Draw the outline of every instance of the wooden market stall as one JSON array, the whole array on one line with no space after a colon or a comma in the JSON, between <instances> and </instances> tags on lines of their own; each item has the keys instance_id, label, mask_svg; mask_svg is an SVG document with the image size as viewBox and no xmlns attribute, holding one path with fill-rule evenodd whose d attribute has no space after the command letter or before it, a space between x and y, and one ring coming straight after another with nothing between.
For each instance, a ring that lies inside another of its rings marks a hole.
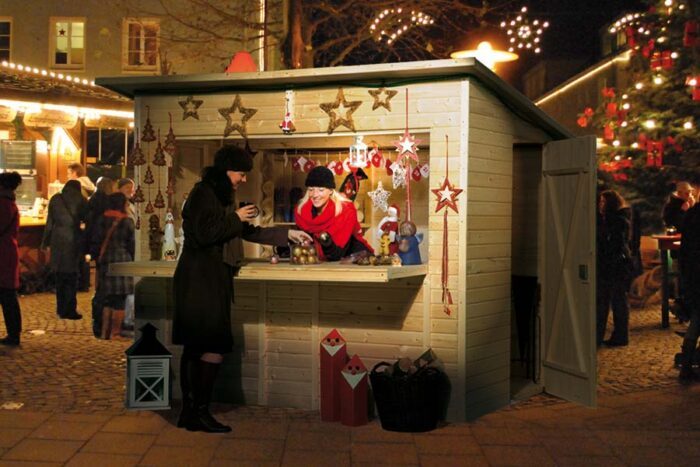
<instances>
[{"instance_id":1,"label":"wooden market stall","mask_svg":"<svg viewBox=\"0 0 700 467\"><path fill-rule=\"evenodd\" d=\"M369 178L360 183L357 200L367 238L377 247L376 226L385 214L374 208L367 194L381 181L406 218L407 189L394 186L384 161L397 162L396 141L404 139L406 131L418 140L418 159L410 167L410 215L425 238L420 246L423 265L409 266L311 265L270 264L263 259L271 253L255 245L246 245L246 254L255 259L242 266L235 282L235 310L232 316L237 349L226 361L226 377L218 391L221 397L246 403L316 409L319 405L319 340L335 327L347 339L348 352L359 354L369 369L378 361L417 356L430 346L444 362L451 384L449 419L471 419L508 404L524 388L520 341L529 340L534 371L525 392L542 390L590 405L595 405L596 369L595 354L594 139L576 139L523 96L474 59L463 59L256 73L97 79L98 83L135 100L137 128L147 132L149 127L164 135L171 127L177 140L172 169L152 165L158 142L140 142L146 161L137 172L144 193L138 262L116 266L112 273L142 276L137 296L137 319L151 321L161 329L160 337L176 356L180 349L170 343L173 262L149 261L148 216L159 222L166 211L151 204L168 184L175 194L166 202L177 216L183 197L220 144L241 142L243 137L257 153L254 170L238 197L262 206L261 225L291 221L283 216L292 204L286 195L291 188L303 186L306 161L325 164L344 159L357 134L382 151L382 165L365 169ZM517 277L533 278L526 306L532 331L528 337L520 333L510 284ZM455 208L436 211L438 201L456 199ZM460 195L444 193L446 176ZM283 132L286 113L296 129ZM443 302L445 286L451 293L453 305ZM149 170L154 183L142 184ZM335 180L342 186L345 172Z\"/></svg>"}]
</instances>

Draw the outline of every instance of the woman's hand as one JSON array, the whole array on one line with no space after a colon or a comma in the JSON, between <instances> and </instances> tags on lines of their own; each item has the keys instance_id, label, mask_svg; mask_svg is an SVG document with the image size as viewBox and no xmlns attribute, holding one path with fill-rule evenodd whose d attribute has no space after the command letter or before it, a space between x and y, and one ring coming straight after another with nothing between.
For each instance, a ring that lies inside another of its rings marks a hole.
<instances>
[{"instance_id":1,"label":"woman's hand","mask_svg":"<svg viewBox=\"0 0 700 467\"><path fill-rule=\"evenodd\" d=\"M253 204L243 206L235 211L236 213L242 221L246 221L254 219L259 213L257 206Z\"/></svg>"},{"instance_id":2,"label":"woman's hand","mask_svg":"<svg viewBox=\"0 0 700 467\"><path fill-rule=\"evenodd\" d=\"M303 243L303 241L313 242L313 238L307 233L302 230L298 230L290 229L288 232L288 239L295 243Z\"/></svg>"}]
</instances>

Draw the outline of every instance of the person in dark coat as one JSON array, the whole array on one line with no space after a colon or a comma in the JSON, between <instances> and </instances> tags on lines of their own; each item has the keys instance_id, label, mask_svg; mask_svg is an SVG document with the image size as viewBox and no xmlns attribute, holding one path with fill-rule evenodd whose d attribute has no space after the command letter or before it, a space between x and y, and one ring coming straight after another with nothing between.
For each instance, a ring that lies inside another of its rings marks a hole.
<instances>
[{"instance_id":1,"label":"person in dark coat","mask_svg":"<svg viewBox=\"0 0 700 467\"><path fill-rule=\"evenodd\" d=\"M323 166L316 166L308 173L305 183L307 190L305 195L299 202L295 214L295 221L298 226L318 240L315 245L319 259L333 261L362 252L373 254L373 249L363 236L361 227L357 218L357 212L353 202L335 190L335 181L333 173L327 168Z\"/></svg>"},{"instance_id":2,"label":"person in dark coat","mask_svg":"<svg viewBox=\"0 0 700 467\"><path fill-rule=\"evenodd\" d=\"M633 266L629 247L631 211L621 196L615 190L606 190L599 195L597 223L597 294L596 298L597 306L597 345L603 343L609 346L627 346L629 341L629 307L627 294L633 270ZM612 306L614 326L611 336L608 340L604 340L610 306Z\"/></svg>"},{"instance_id":3,"label":"person in dark coat","mask_svg":"<svg viewBox=\"0 0 700 467\"><path fill-rule=\"evenodd\" d=\"M134 260L135 248L135 224L127 212L127 198L122 192L109 194L108 201L108 209L104 211L99 230L104 233L96 261L99 266L98 286L103 297L103 303L101 335L102 339L112 339L119 336L125 313L126 296L134 293L133 276L112 276L107 274L111 263L130 262Z\"/></svg>"},{"instance_id":4,"label":"person in dark coat","mask_svg":"<svg viewBox=\"0 0 700 467\"><path fill-rule=\"evenodd\" d=\"M4 338L0 339L0 344L8 346L18 346L20 342L20 336L22 328L21 315L17 294L17 290L20 284L19 279L19 255L17 242L20 216L15 199L15 190L22 182L21 176L16 172L6 172L0 174L0 304L2 308L7 334Z\"/></svg>"},{"instance_id":5,"label":"person in dark coat","mask_svg":"<svg viewBox=\"0 0 700 467\"><path fill-rule=\"evenodd\" d=\"M697 341L700 334L700 205L697 204L687 210L681 229L682 236L679 257L682 287L684 295L684 302L690 318L688 327L683 339L681 369L679 375L679 381L683 384L688 384L700 379L692 368L693 356L696 350Z\"/></svg>"},{"instance_id":6,"label":"person in dark coat","mask_svg":"<svg viewBox=\"0 0 700 467\"><path fill-rule=\"evenodd\" d=\"M667 228L672 228L679 230L683 224L683 220L686 212L696 203L693 194L693 187L686 181L676 183L676 190L669 197L668 201L664 206L662 215L664 223Z\"/></svg>"},{"instance_id":7,"label":"person in dark coat","mask_svg":"<svg viewBox=\"0 0 700 467\"><path fill-rule=\"evenodd\" d=\"M215 379L224 354L232 351L231 312L234 267L224 253L231 242L240 239L280 246L287 244L288 239L297 242L312 239L302 231L280 227L260 228L247 223L257 215L257 206L248 205L235 210L233 195L239 185L246 182L246 172L252 169L253 161L248 151L232 146L224 146L216 152L214 166L205 168L201 179L191 191L182 211L183 229L185 237L183 250L174 275L174 291L173 344L184 345L180 367L180 381L184 405L177 425L191 431L228 432L231 428L218 422L209 412L209 403Z\"/></svg>"},{"instance_id":8,"label":"person in dark coat","mask_svg":"<svg viewBox=\"0 0 700 467\"><path fill-rule=\"evenodd\" d=\"M100 276L100 266L97 261L104 234L101 230L100 222L108 206L108 197L114 190L114 181L108 177L103 176L98 179L96 185L96 189L90 197L88 201L88 215L86 225L86 236L87 252L92 259L96 261L96 277ZM104 306L103 301L104 297L100 289L99 279L95 284L94 294L91 302L92 310L92 326L94 337L101 337L102 333L102 315Z\"/></svg>"},{"instance_id":9,"label":"person in dark coat","mask_svg":"<svg viewBox=\"0 0 700 467\"><path fill-rule=\"evenodd\" d=\"M77 302L76 297L79 265L83 255L83 231L88 205L82 195L80 182L76 180L69 180L63 188L61 193L54 195L49 202L47 221L42 242L42 248L50 247L50 265L56 276L56 286L57 316L62 319L81 319L82 315L76 310Z\"/></svg>"}]
</instances>

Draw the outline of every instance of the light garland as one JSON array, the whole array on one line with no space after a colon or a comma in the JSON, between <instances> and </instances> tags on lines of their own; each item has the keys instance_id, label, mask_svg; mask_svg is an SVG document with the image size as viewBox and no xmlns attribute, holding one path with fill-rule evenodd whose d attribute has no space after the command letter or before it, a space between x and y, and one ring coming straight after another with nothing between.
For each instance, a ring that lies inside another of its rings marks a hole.
<instances>
[{"instance_id":1,"label":"light garland","mask_svg":"<svg viewBox=\"0 0 700 467\"><path fill-rule=\"evenodd\" d=\"M434 19L428 15L421 12L411 11L409 12L401 8L393 8L384 10L377 15L370 26L372 33L378 42L385 41L388 46L397 40L412 27L417 26L426 26L434 24Z\"/></svg>"},{"instance_id":2,"label":"light garland","mask_svg":"<svg viewBox=\"0 0 700 467\"><path fill-rule=\"evenodd\" d=\"M615 21L609 29L610 34L615 34L619 31L624 31L628 27L635 29L637 33L647 35L651 33L649 29L642 22L645 15L644 13L628 13Z\"/></svg>"},{"instance_id":3,"label":"light garland","mask_svg":"<svg viewBox=\"0 0 700 467\"><path fill-rule=\"evenodd\" d=\"M537 19L530 21L527 16L528 8L524 6L520 9L520 13L515 18L501 22L500 27L505 30L509 38L509 46L508 51L513 52L517 49L520 51L526 51L531 50L538 55L541 51L541 37L545 29L549 28L549 22L545 21L543 22Z\"/></svg>"},{"instance_id":4,"label":"light garland","mask_svg":"<svg viewBox=\"0 0 700 467\"><path fill-rule=\"evenodd\" d=\"M4 68L21 71L33 74L62 80L76 84L81 84L87 86L96 86L94 81L83 78L73 76L68 74L58 73L21 64L13 63L15 62L1 61L0 65Z\"/></svg>"},{"instance_id":5,"label":"light garland","mask_svg":"<svg viewBox=\"0 0 700 467\"><path fill-rule=\"evenodd\" d=\"M27 114L39 113L43 110L54 110L64 112L76 116L80 118L97 119L103 116L107 116L133 120L134 116L134 112L124 111L92 108L44 103L20 101L0 99L0 106L4 106Z\"/></svg>"}]
</instances>

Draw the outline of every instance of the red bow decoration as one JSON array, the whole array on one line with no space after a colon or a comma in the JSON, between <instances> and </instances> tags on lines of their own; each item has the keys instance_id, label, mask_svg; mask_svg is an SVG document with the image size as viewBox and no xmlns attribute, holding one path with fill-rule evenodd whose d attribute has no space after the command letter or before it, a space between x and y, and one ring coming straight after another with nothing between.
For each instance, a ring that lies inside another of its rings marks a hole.
<instances>
[{"instance_id":1,"label":"red bow decoration","mask_svg":"<svg viewBox=\"0 0 700 467\"><path fill-rule=\"evenodd\" d=\"M651 56L650 63L650 67L652 70L656 70L660 69L662 65L661 54L660 52L654 52Z\"/></svg>"},{"instance_id":2,"label":"red bow decoration","mask_svg":"<svg viewBox=\"0 0 700 467\"><path fill-rule=\"evenodd\" d=\"M650 39L647 43L642 49L642 54L645 58L649 58L654 48L655 44L654 40Z\"/></svg>"},{"instance_id":3,"label":"red bow decoration","mask_svg":"<svg viewBox=\"0 0 700 467\"><path fill-rule=\"evenodd\" d=\"M615 98L615 91L613 87L603 87L601 92L603 97L612 99Z\"/></svg>"},{"instance_id":4,"label":"red bow decoration","mask_svg":"<svg viewBox=\"0 0 700 467\"><path fill-rule=\"evenodd\" d=\"M613 102L610 102L606 104L606 117L608 118L612 118L616 116L617 114L617 103Z\"/></svg>"},{"instance_id":5,"label":"red bow decoration","mask_svg":"<svg viewBox=\"0 0 700 467\"><path fill-rule=\"evenodd\" d=\"M619 110L617 113L617 124L621 126L622 122L626 120L627 115L628 111L626 110Z\"/></svg>"},{"instance_id":6,"label":"red bow decoration","mask_svg":"<svg viewBox=\"0 0 700 467\"><path fill-rule=\"evenodd\" d=\"M683 45L686 47L695 47L700 45L700 38L698 35L698 20L690 20L685 23L684 28Z\"/></svg>"},{"instance_id":7,"label":"red bow decoration","mask_svg":"<svg viewBox=\"0 0 700 467\"><path fill-rule=\"evenodd\" d=\"M670 51L664 51L661 55L661 67L666 70L670 70L673 66L673 59Z\"/></svg>"},{"instance_id":8,"label":"red bow decoration","mask_svg":"<svg viewBox=\"0 0 700 467\"><path fill-rule=\"evenodd\" d=\"M588 119L584 116L582 116L577 119L577 123L580 127L584 128L588 126Z\"/></svg>"},{"instance_id":9,"label":"red bow decoration","mask_svg":"<svg viewBox=\"0 0 700 467\"><path fill-rule=\"evenodd\" d=\"M647 153L647 161L646 163L647 167L661 167L663 164L663 157L664 145L663 141L658 141L648 140L646 145Z\"/></svg>"},{"instance_id":10,"label":"red bow decoration","mask_svg":"<svg viewBox=\"0 0 700 467\"><path fill-rule=\"evenodd\" d=\"M612 125L610 124L606 124L603 129L603 137L605 141L612 141L615 137Z\"/></svg>"}]
</instances>

